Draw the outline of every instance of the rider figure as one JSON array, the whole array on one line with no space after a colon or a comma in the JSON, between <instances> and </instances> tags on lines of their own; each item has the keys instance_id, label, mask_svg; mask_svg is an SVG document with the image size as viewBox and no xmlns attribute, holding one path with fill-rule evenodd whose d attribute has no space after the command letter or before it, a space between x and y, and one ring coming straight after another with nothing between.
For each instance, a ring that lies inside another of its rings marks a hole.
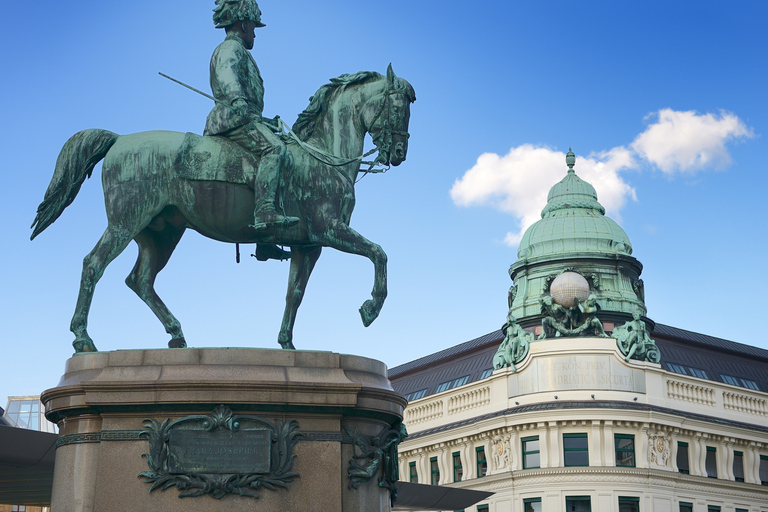
<instances>
[{"instance_id":1,"label":"rider figure","mask_svg":"<svg viewBox=\"0 0 768 512\"><path fill-rule=\"evenodd\" d=\"M227 38L214 50L210 65L210 84L217 103L208 115L204 134L227 137L260 158L254 181L254 188L257 199L255 207L253 228L259 232L274 227L285 227L299 223L299 218L281 215L276 209L277 191L282 170L290 171L290 162L285 143L275 134L279 129L279 115L272 119L262 117L264 88L260 72L249 50L253 48L256 28L265 26L261 21L261 12L255 0L216 0L213 18L216 28L225 28ZM257 259L283 259L289 254L272 245L258 246Z\"/></svg>"}]
</instances>

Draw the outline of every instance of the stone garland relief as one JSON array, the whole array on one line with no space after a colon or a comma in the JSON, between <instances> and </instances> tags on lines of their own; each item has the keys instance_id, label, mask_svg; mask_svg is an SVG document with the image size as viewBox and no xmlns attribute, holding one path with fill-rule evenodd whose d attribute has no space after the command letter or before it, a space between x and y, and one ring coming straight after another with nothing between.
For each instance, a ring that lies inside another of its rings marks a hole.
<instances>
[{"instance_id":1,"label":"stone garland relief","mask_svg":"<svg viewBox=\"0 0 768 512\"><path fill-rule=\"evenodd\" d=\"M662 467L669 467L669 461L671 456L670 441L669 436L662 432L649 433L648 434L648 459L650 464Z\"/></svg>"},{"instance_id":2,"label":"stone garland relief","mask_svg":"<svg viewBox=\"0 0 768 512\"><path fill-rule=\"evenodd\" d=\"M217 500L229 494L258 498L257 490L264 488L275 491L278 487L287 488L290 482L300 474L291 470L296 457L292 450L302 434L295 419L285 423L277 419L274 424L257 416L235 415L229 407L222 405L215 408L210 416L194 415L171 421L167 419L160 423L153 419L144 419L145 430L141 435L149 441L150 453L141 455L147 459L149 470L139 474L150 486L149 493L159 488L164 490L174 486L181 491L179 497L196 497L209 494Z\"/></svg>"},{"instance_id":3,"label":"stone garland relief","mask_svg":"<svg viewBox=\"0 0 768 512\"><path fill-rule=\"evenodd\" d=\"M353 441L353 457L349 462L349 488L358 489L360 485L370 480L381 471L381 475L378 479L378 485L388 489L390 493L390 500L393 507L397 497L397 489L396 484L399 479L398 454L398 446L408 435L404 424L398 423L389 428L385 428L376 436L368 436L348 427L343 427Z\"/></svg>"}]
</instances>

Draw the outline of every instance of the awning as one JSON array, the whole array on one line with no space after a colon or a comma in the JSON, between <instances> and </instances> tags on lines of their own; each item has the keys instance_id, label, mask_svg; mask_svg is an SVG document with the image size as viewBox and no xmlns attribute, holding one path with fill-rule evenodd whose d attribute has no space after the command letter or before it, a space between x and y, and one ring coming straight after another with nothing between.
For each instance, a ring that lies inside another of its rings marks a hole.
<instances>
[{"instance_id":1,"label":"awning","mask_svg":"<svg viewBox=\"0 0 768 512\"><path fill-rule=\"evenodd\" d=\"M459 488L412 483L397 481L398 497L392 509L394 511L427 511L432 510L436 511L457 510L466 509L494 494L495 493Z\"/></svg>"},{"instance_id":2,"label":"awning","mask_svg":"<svg viewBox=\"0 0 768 512\"><path fill-rule=\"evenodd\" d=\"M0 504L36 506L50 506L52 489L55 451L55 445L57 434L0 425Z\"/></svg>"}]
</instances>

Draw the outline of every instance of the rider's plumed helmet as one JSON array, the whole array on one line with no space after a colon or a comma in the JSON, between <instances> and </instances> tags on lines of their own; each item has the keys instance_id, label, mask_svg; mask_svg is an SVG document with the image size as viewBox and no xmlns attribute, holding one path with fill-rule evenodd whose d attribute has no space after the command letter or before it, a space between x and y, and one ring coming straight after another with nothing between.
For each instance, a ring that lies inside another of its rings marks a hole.
<instances>
[{"instance_id":1,"label":"rider's plumed helmet","mask_svg":"<svg viewBox=\"0 0 768 512\"><path fill-rule=\"evenodd\" d=\"M215 0L216 7L214 9L213 19L216 28L224 28L242 20L249 20L254 22L258 28L266 26L261 21L261 12L255 0Z\"/></svg>"}]
</instances>

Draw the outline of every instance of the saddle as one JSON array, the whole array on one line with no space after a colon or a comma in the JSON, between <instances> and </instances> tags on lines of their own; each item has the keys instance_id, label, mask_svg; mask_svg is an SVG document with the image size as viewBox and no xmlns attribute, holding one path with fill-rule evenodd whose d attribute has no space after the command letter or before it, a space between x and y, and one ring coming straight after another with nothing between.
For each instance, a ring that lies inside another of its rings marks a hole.
<instances>
[{"instance_id":1,"label":"saddle","mask_svg":"<svg viewBox=\"0 0 768 512\"><path fill-rule=\"evenodd\" d=\"M216 181L247 185L252 189L256 171L258 167L259 159L236 143L222 136L201 136L195 133L187 132L174 162L174 168L179 176L186 179L198 181Z\"/></svg>"}]
</instances>

